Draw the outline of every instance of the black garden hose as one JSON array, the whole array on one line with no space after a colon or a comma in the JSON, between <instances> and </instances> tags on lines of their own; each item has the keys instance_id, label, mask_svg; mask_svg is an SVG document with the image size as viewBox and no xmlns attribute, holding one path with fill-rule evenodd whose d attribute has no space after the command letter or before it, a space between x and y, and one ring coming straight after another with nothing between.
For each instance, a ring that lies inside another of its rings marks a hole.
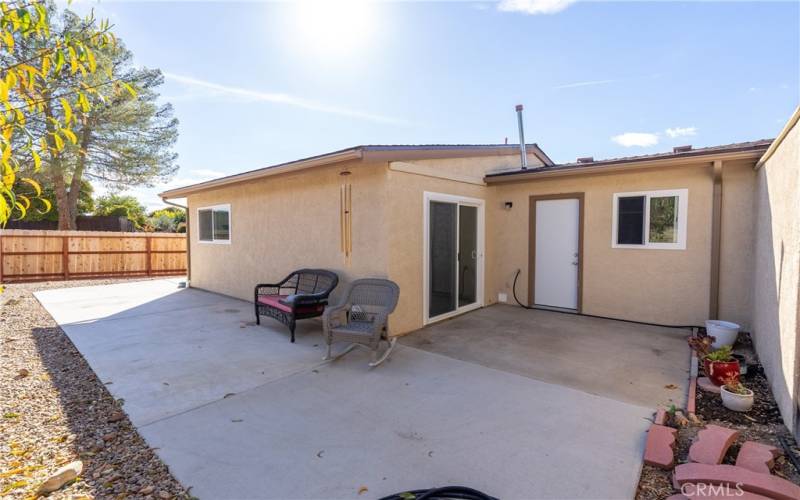
<instances>
[{"instance_id":1,"label":"black garden hose","mask_svg":"<svg viewBox=\"0 0 800 500\"><path fill-rule=\"evenodd\" d=\"M381 498L380 500L433 500L437 499L472 500L499 500L494 497L468 487L460 486L448 486L437 488L414 490L399 493Z\"/></svg>"},{"instance_id":2,"label":"black garden hose","mask_svg":"<svg viewBox=\"0 0 800 500\"><path fill-rule=\"evenodd\" d=\"M518 298L516 292L516 286L517 280L522 270L518 268L513 281L512 290L513 296L518 305L526 309L567 314L602 319L617 321L643 325L679 329L699 329L704 327L693 325L669 325L637 321L611 317L587 314L583 313L534 307L523 304Z\"/></svg>"}]
</instances>

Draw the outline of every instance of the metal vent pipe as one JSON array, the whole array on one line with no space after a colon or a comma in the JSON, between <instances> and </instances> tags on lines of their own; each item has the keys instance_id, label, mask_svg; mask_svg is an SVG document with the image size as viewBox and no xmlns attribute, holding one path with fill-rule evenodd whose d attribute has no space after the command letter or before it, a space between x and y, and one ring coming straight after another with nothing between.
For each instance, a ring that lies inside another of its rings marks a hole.
<instances>
[{"instance_id":1,"label":"metal vent pipe","mask_svg":"<svg viewBox=\"0 0 800 500\"><path fill-rule=\"evenodd\" d=\"M521 159L521 169L524 170L528 168L527 160L526 145L524 136L523 115L522 117L523 105L521 104L516 105L516 110L518 119L519 137L519 143Z\"/></svg>"}]
</instances>

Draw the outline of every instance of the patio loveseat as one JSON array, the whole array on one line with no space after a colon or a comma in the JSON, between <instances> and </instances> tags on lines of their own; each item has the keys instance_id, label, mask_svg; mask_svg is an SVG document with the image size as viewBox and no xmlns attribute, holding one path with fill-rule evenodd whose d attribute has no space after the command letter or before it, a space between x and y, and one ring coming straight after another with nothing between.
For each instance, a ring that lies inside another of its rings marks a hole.
<instances>
[{"instance_id":1,"label":"patio loveseat","mask_svg":"<svg viewBox=\"0 0 800 500\"><path fill-rule=\"evenodd\" d=\"M268 316L288 326L291 333L291 342L295 343L295 334L296 320L322 316L329 296L338 283L338 276L331 271L319 269L301 269L293 272L280 282L273 284L256 284L254 303L257 324L260 324L260 315Z\"/></svg>"}]
</instances>

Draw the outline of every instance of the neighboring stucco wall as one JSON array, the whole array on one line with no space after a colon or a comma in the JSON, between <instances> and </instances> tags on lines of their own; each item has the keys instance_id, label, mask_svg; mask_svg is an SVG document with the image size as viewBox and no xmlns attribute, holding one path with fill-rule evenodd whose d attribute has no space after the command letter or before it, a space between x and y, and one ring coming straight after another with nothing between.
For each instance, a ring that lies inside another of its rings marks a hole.
<instances>
[{"instance_id":1,"label":"neighboring stucco wall","mask_svg":"<svg viewBox=\"0 0 800 500\"><path fill-rule=\"evenodd\" d=\"M493 187L487 211L489 238L494 242L489 274L493 281L492 295L496 297L498 292L506 292L512 303L511 286L517 268L522 270L517 286L518 297L527 302L528 275L529 199L531 195L584 192L584 216L583 313L668 324L701 324L708 316L709 301L712 194L713 180L710 166L689 166L622 173L573 176L497 185ZM612 203L613 193L686 188L689 192L687 250L616 249L611 247L612 234ZM507 200L514 203L510 212L502 207Z\"/></svg>"},{"instance_id":2,"label":"neighboring stucco wall","mask_svg":"<svg viewBox=\"0 0 800 500\"><path fill-rule=\"evenodd\" d=\"M754 343L787 426L800 438L800 431L797 419L798 393L798 359L800 347L798 343L800 272L800 127L796 123L773 154L757 172L757 184L755 204L757 219L755 235L755 252L752 295L753 299L753 323L752 328Z\"/></svg>"},{"instance_id":3,"label":"neighboring stucco wall","mask_svg":"<svg viewBox=\"0 0 800 500\"><path fill-rule=\"evenodd\" d=\"M293 270L302 267L320 267L337 271L343 284L355 277L385 277L387 273L387 229L384 223L386 164L349 163L313 169L293 174L275 176L191 195L188 200L191 217L192 286L252 301L253 287L260 282L276 282ZM197 242L197 207L227 203L231 204L231 245ZM345 182L352 184L352 225L353 253L348 265L340 248L340 185ZM352 172L348 177L339 176L339 172L346 169Z\"/></svg>"}]
</instances>

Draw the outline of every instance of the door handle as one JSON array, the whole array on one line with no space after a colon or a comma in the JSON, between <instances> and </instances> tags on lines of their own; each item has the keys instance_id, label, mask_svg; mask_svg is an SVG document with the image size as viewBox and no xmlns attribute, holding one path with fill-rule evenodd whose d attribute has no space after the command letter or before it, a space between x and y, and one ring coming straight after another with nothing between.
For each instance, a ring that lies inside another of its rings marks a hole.
<instances>
[{"instance_id":1,"label":"door handle","mask_svg":"<svg viewBox=\"0 0 800 500\"><path fill-rule=\"evenodd\" d=\"M477 260L477 254L476 250L473 250L471 253L471 257L473 260Z\"/></svg>"}]
</instances>

